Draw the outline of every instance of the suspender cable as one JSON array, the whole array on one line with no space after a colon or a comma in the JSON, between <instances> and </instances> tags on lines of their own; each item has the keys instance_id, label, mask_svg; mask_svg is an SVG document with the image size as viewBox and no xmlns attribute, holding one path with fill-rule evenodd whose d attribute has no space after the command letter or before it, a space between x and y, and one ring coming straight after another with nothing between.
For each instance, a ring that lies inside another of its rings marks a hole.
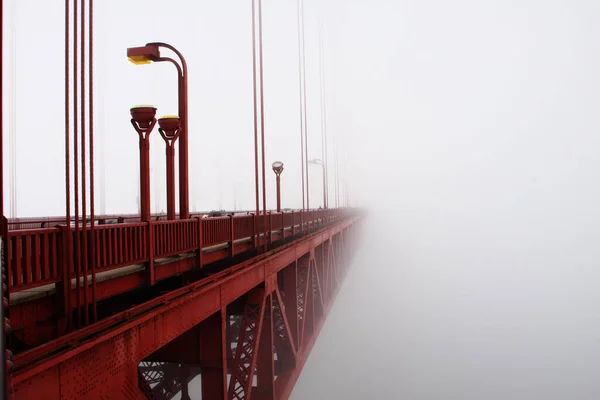
<instances>
[{"instance_id":1,"label":"suspender cable","mask_svg":"<svg viewBox=\"0 0 600 400\"><path fill-rule=\"evenodd\" d=\"M81 193L82 215L82 227L81 244L83 284L83 289L82 287L84 308L83 312L85 325L89 325L88 288L88 274L87 239L87 205L86 148L86 94L85 63L86 59L85 44L86 39L85 30L85 0L82 0L81 5L81 68L80 72L81 76L80 82L81 86L81 175Z\"/></svg>"},{"instance_id":2,"label":"suspender cable","mask_svg":"<svg viewBox=\"0 0 600 400\"><path fill-rule=\"evenodd\" d=\"M78 4L79 0L75 0L74 5L74 12L73 35L74 39L73 54L74 64L73 79L74 83L73 92L73 109L74 125L73 129L74 133L73 147L74 157L74 203L75 246L74 252L75 262L76 289L77 323L81 326L81 299L79 287L80 283L80 269L81 265L79 233L79 157L79 153L78 149L79 143L78 137L79 133L78 126L78 82L77 74L78 70L78 50L76 45L78 41Z\"/></svg>"},{"instance_id":3,"label":"suspender cable","mask_svg":"<svg viewBox=\"0 0 600 400\"><path fill-rule=\"evenodd\" d=\"M94 202L95 198L94 181L95 183L94 164L94 110L93 71L93 16L94 4L93 0L89 0L88 46L89 56L89 111L89 157L90 179L90 234L91 240L90 257L91 269L92 291L92 321L97 321L96 277L95 230L95 206Z\"/></svg>"},{"instance_id":4,"label":"suspender cable","mask_svg":"<svg viewBox=\"0 0 600 400\"><path fill-rule=\"evenodd\" d=\"M257 227L259 220L259 209L260 205L259 200L259 179L258 156L258 131L257 88L256 75L257 77L256 56L256 23L255 10L256 6L255 4L256 0L252 0L252 45L253 67L253 96L254 118L254 145L255 167L255 198L256 198L254 223L255 247L258 246L259 234Z\"/></svg>"},{"instance_id":5,"label":"suspender cable","mask_svg":"<svg viewBox=\"0 0 600 400\"><path fill-rule=\"evenodd\" d=\"M306 94L306 63L305 40L304 8L304 3L302 0L301 7L301 15L302 37L302 64L303 86L303 94L304 116L304 146L305 150L304 157L304 162L306 181L306 209L310 210L309 187L308 151L307 124L307 117Z\"/></svg>"},{"instance_id":6,"label":"suspender cable","mask_svg":"<svg viewBox=\"0 0 600 400\"><path fill-rule=\"evenodd\" d=\"M321 159L323 171L323 208L327 209L327 191L326 172L327 168L326 157L326 136L325 121L324 110L325 106L324 87L323 50L322 27L321 22L319 25L319 49L320 93L321 121L321 137L322 141L321 146Z\"/></svg>"},{"instance_id":7,"label":"suspender cable","mask_svg":"<svg viewBox=\"0 0 600 400\"><path fill-rule=\"evenodd\" d=\"M326 167L325 175L326 205L327 209L329 206L329 187L328 180L329 176L328 161L328 148L327 125L327 94L326 89L325 60L323 46L323 41L322 43L322 55L323 53L322 62L322 74L323 78L322 82L323 90L323 99L324 103L323 108L323 118L324 140L324 149L325 157L323 161Z\"/></svg>"},{"instance_id":8,"label":"suspender cable","mask_svg":"<svg viewBox=\"0 0 600 400\"><path fill-rule=\"evenodd\" d=\"M262 158L262 185L263 207L263 229L264 233L263 237L264 243L264 251L267 252L267 222L266 199L266 183L265 160L265 147L264 124L264 101L263 78L263 51L262 28L262 0L258 0L259 26L259 41L260 81L260 90L261 136Z\"/></svg>"},{"instance_id":9,"label":"suspender cable","mask_svg":"<svg viewBox=\"0 0 600 400\"><path fill-rule=\"evenodd\" d=\"M305 210L305 181L304 158L304 120L303 97L302 63L302 51L301 28L301 11L300 0L297 0L298 33L298 69L299 91L300 126L301 150L301 164L302 186L302 209Z\"/></svg>"}]
</instances>

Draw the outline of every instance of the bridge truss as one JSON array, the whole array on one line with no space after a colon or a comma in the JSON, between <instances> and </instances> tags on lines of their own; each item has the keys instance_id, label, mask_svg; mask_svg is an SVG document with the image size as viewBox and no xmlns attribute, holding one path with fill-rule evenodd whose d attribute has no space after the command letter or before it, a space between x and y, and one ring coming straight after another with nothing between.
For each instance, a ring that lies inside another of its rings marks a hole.
<instances>
[{"instance_id":1,"label":"bridge truss","mask_svg":"<svg viewBox=\"0 0 600 400\"><path fill-rule=\"evenodd\" d=\"M327 315L349 264L357 234L358 216L346 216L280 245L265 253L232 266L92 324L62 335L50 341L15 355L12 381L15 399L42 398L46 399L79 398L169 399L179 392L184 398L198 398L198 393L190 394L189 383L199 376L202 399L284 399L289 396Z\"/></svg>"}]
</instances>

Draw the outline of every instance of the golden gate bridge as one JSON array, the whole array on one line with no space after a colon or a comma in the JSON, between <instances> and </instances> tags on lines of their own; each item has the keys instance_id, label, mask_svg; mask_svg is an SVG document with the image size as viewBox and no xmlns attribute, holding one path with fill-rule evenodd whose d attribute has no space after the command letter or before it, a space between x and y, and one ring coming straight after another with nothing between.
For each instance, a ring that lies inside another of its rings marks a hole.
<instances>
[{"instance_id":1,"label":"golden gate bridge","mask_svg":"<svg viewBox=\"0 0 600 400\"><path fill-rule=\"evenodd\" d=\"M65 216L8 219L4 213L4 170L0 171L2 263L2 357L3 399L170 399L179 394L184 399L288 399L343 280L360 237L361 210L349 207L328 207L327 143L324 138L322 159L309 161L306 108L306 84L302 1L298 2L300 120L303 208L295 210L281 210L280 179L285 163L277 161L271 165L277 183L277 209L267 210L262 55L262 1L252 0L254 123L255 207L254 211L189 212L188 131L188 67L182 53L168 43L154 42L127 49L127 57L135 64L172 63L178 79L178 115L156 118L157 109L149 104L130 108L131 129L139 136L140 194L139 214L96 215L94 200L94 87L93 0L65 0L65 26ZM167 213L151 214L150 136L155 130L165 140ZM320 164L323 174L323 207L316 209L309 206L308 164ZM191 393L188 383L200 376L202 393ZM340 204L338 176L336 172L336 205Z\"/></svg>"}]
</instances>

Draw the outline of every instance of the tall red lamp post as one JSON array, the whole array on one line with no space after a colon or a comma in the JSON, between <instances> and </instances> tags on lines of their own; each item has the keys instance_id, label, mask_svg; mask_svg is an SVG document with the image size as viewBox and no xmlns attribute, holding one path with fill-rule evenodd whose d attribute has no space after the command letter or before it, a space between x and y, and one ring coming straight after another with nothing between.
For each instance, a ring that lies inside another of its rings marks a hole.
<instances>
[{"instance_id":1,"label":"tall red lamp post","mask_svg":"<svg viewBox=\"0 0 600 400\"><path fill-rule=\"evenodd\" d=\"M141 47L128 48L127 53L128 59L133 63L137 65L144 64L148 64L152 62L170 62L176 67L178 75L178 104L180 124L179 145L179 184L180 196L179 200L180 204L179 214L181 219L189 219L189 183L188 160L188 103L187 94L188 90L187 69L187 64L182 54L175 48L167 43L157 42L153 42ZM172 51L178 57L179 62L169 57L163 57L160 53L160 48L165 48Z\"/></svg>"},{"instance_id":2,"label":"tall red lamp post","mask_svg":"<svg viewBox=\"0 0 600 400\"><path fill-rule=\"evenodd\" d=\"M277 201L277 212L280 213L281 211L281 206L280 185L280 176L283 171L283 163L279 161L277 161L272 164L272 168L274 172L276 175L276 179Z\"/></svg>"},{"instance_id":3,"label":"tall red lamp post","mask_svg":"<svg viewBox=\"0 0 600 400\"><path fill-rule=\"evenodd\" d=\"M157 121L155 117L156 112L156 108L150 105L133 106L130 110L131 116L131 122L139 137L140 163L140 212L142 221L150 221L150 211L150 147L149 136Z\"/></svg>"},{"instance_id":4,"label":"tall red lamp post","mask_svg":"<svg viewBox=\"0 0 600 400\"><path fill-rule=\"evenodd\" d=\"M159 128L159 132L164 140L166 145L166 165L167 177L166 181L167 203L167 220L175 220L175 168L174 164L175 154L174 144L181 135L182 131L180 118L177 116L164 116L158 120Z\"/></svg>"}]
</instances>

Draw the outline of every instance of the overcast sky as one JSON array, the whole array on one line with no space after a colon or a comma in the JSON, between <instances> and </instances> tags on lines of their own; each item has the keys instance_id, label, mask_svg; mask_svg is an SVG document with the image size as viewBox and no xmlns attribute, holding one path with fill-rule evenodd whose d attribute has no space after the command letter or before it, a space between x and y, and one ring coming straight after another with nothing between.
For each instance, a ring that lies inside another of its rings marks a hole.
<instances>
[{"instance_id":1,"label":"overcast sky","mask_svg":"<svg viewBox=\"0 0 600 400\"><path fill-rule=\"evenodd\" d=\"M454 1L306 0L310 157L320 157L317 22L324 21L329 132L339 136L348 160L347 173L352 200L373 210L362 249L293 395L293 399L524 399L596 399L600 397L599 236L600 173L599 98L600 2L589 0ZM135 212L137 188L137 138L129 123L129 106L140 103L157 105L160 115L176 112L175 74L171 65L134 66L126 60L126 47L166 40L184 52L190 67L190 156L192 205L198 208L232 208L235 193L242 208L253 208L252 92L250 2L96 0L96 133L104 145L104 165L96 165L106 177L105 198L96 200L109 212ZM16 101L18 213L24 216L62 213L64 200L63 127L63 10L44 0L13 0L16 26ZM301 206L296 23L295 1L264 0L265 89L267 163L280 159L286 164L282 179L284 208ZM152 163L157 173L158 208L164 208L164 155L162 140L154 133ZM311 177L311 204L320 205L319 172ZM274 205L274 175L268 173L268 203ZM42 105L34 119L26 107Z\"/></svg>"}]
</instances>

